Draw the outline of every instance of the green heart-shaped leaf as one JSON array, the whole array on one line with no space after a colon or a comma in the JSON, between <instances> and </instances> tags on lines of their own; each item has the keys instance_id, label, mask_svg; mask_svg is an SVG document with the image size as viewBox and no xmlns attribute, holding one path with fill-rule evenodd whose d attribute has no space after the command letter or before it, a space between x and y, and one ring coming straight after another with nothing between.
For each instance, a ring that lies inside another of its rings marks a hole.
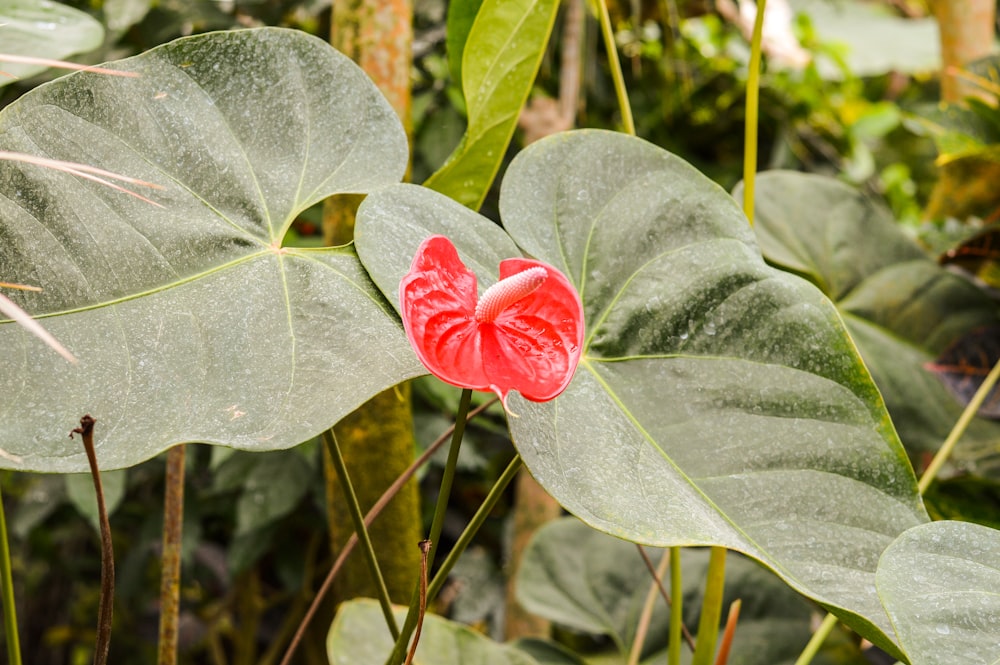
<instances>
[{"instance_id":1,"label":"green heart-shaped leaf","mask_svg":"<svg viewBox=\"0 0 1000 665\"><path fill-rule=\"evenodd\" d=\"M871 373L881 390L903 442L913 451L936 450L961 414L962 406L926 367L951 343L971 329L1000 321L995 304L979 289L957 275L938 266L893 223L886 210L860 192L832 178L788 172L766 172L758 178L755 211L755 229L765 257L774 264L810 279L834 300ZM1000 433L999 425L978 418L970 427L956 456L960 460L972 460L990 454Z\"/></svg>"},{"instance_id":2,"label":"green heart-shaped leaf","mask_svg":"<svg viewBox=\"0 0 1000 665\"><path fill-rule=\"evenodd\" d=\"M997 665L1000 661L1000 594L1000 532L972 523L941 521L918 526L907 531L886 549L880 561L876 577L878 589L903 648L913 663L979 663Z\"/></svg>"},{"instance_id":3,"label":"green heart-shaped leaf","mask_svg":"<svg viewBox=\"0 0 1000 665\"><path fill-rule=\"evenodd\" d=\"M397 321L349 248L310 250L281 247L282 238L298 212L337 192L365 192L400 179L406 164L406 139L394 112L359 68L318 39L289 30L263 29L189 37L110 66L140 74L136 79L77 73L39 88L5 109L0 117L0 148L89 164L160 185L164 189L147 193L159 207L63 172L6 162L0 168L0 274L3 280L39 286L44 291L11 293L81 360L72 367L14 324L0 323L0 394L5 395L0 429L5 465L53 472L87 468L81 447L66 436L80 416L90 412L97 420L96 438L101 468L127 467L178 442L201 441L255 450L289 447L316 435L379 391L421 371Z\"/></svg>"},{"instance_id":4,"label":"green heart-shaped leaf","mask_svg":"<svg viewBox=\"0 0 1000 665\"><path fill-rule=\"evenodd\" d=\"M104 30L100 23L87 14L66 5L46 0L6 0L0 7L0 53L11 56L27 56L44 59L59 60L75 54L88 52L100 46L104 35ZM0 82L0 87L39 73L49 68L44 64L6 61L0 58Z\"/></svg>"},{"instance_id":5,"label":"green heart-shaped leaf","mask_svg":"<svg viewBox=\"0 0 1000 665\"><path fill-rule=\"evenodd\" d=\"M422 630L414 661L428 665L536 665L536 661L526 653L495 642L463 625L428 613L424 618ZM342 603L328 634L327 651L331 665L372 664L384 662L392 651L394 640L386 627L382 612L377 602L368 598ZM400 608L394 612L400 626L406 618L406 608Z\"/></svg>"},{"instance_id":6,"label":"green heart-shaped leaf","mask_svg":"<svg viewBox=\"0 0 1000 665\"><path fill-rule=\"evenodd\" d=\"M562 270L580 290L587 320L586 349L574 380L562 397L540 405L512 395L510 429L530 471L558 501L590 525L629 540L655 545L720 545L747 553L773 569L793 587L833 609L869 637L892 649L888 620L873 590L877 557L901 531L926 520L913 475L878 394L830 302L810 284L764 264L744 216L730 196L683 161L643 141L611 132L585 131L553 136L530 146L510 165L501 192L501 213L510 234L525 252ZM450 235L470 267L491 266L479 281L491 284L497 251L478 255L473 248L497 232L485 218L450 213L450 207L397 186L368 197L357 223L370 238L358 253L383 289L395 289L412 256L388 258L369 250L397 241L396 248L412 252L421 238L436 232ZM395 240L401 218L414 228L405 242Z\"/></svg>"}]
</instances>

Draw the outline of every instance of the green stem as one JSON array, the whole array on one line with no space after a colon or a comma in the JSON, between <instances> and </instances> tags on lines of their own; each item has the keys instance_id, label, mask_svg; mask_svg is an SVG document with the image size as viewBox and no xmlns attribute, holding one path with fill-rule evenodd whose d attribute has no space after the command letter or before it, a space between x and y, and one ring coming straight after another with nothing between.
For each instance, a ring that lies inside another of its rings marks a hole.
<instances>
[{"instance_id":1,"label":"green stem","mask_svg":"<svg viewBox=\"0 0 1000 665\"><path fill-rule=\"evenodd\" d=\"M918 486L918 492L924 494L946 461L950 456L955 446L971 422L1000 377L1000 361L998 361L984 380L964 410L943 444L920 479Z\"/></svg>"},{"instance_id":2,"label":"green stem","mask_svg":"<svg viewBox=\"0 0 1000 665\"><path fill-rule=\"evenodd\" d=\"M671 606L669 630L668 657L668 665L680 665L681 649L681 637L683 625L683 595L680 547L670 547L670 573L672 602Z\"/></svg>"},{"instance_id":3,"label":"green stem","mask_svg":"<svg viewBox=\"0 0 1000 665\"><path fill-rule=\"evenodd\" d=\"M12 576L12 570L4 508L2 504L2 497L0 497L0 580L4 621L4 626L7 648L9 665L21 665L21 659Z\"/></svg>"},{"instance_id":4,"label":"green stem","mask_svg":"<svg viewBox=\"0 0 1000 665\"><path fill-rule=\"evenodd\" d=\"M795 665L808 665L818 652L824 642L838 623L838 619L832 614L828 614L820 626L815 632L799 657L795 662Z\"/></svg>"},{"instance_id":5,"label":"green stem","mask_svg":"<svg viewBox=\"0 0 1000 665\"><path fill-rule=\"evenodd\" d=\"M447 461L443 473L436 506L428 539L431 545L427 560L428 570L432 569L433 563L442 529L457 465L458 456L467 420L472 394L471 389L463 389L461 396ZM396 640L393 651L387 661L387 665L398 665L402 663L406 653L408 644L419 617L420 589L418 584L414 591L406 618L399 636Z\"/></svg>"},{"instance_id":6,"label":"green stem","mask_svg":"<svg viewBox=\"0 0 1000 665\"><path fill-rule=\"evenodd\" d=\"M698 632L696 640L696 648L692 660L692 665L709 665L713 662L720 624L725 578L726 548L714 546L711 548Z\"/></svg>"},{"instance_id":7,"label":"green stem","mask_svg":"<svg viewBox=\"0 0 1000 665\"><path fill-rule=\"evenodd\" d=\"M743 184L744 188L743 209L752 227L754 219L754 195L757 164L759 103L759 79L760 81L762 31L766 0L757 0L757 10L752 37L746 95L745 125L744 166Z\"/></svg>"},{"instance_id":8,"label":"green stem","mask_svg":"<svg viewBox=\"0 0 1000 665\"><path fill-rule=\"evenodd\" d=\"M618 55L617 48L607 6L606 0L599 0L597 3L601 30L608 59L609 67L622 117L623 126L627 134L635 136L636 132L631 108Z\"/></svg>"},{"instance_id":9,"label":"green stem","mask_svg":"<svg viewBox=\"0 0 1000 665\"><path fill-rule=\"evenodd\" d=\"M450 572L490 514L510 483L516 476L523 464L520 456L516 455L495 483L479 508L443 562L439 570L435 575L428 588L428 602L432 602L446 582Z\"/></svg>"},{"instance_id":10,"label":"green stem","mask_svg":"<svg viewBox=\"0 0 1000 665\"><path fill-rule=\"evenodd\" d=\"M338 442L332 428L324 432L323 437L336 471L341 481L349 513L370 570L371 575L376 588L386 623L394 639L399 637L400 632L392 610L392 605L385 582L378 563L357 497L350 479L348 471Z\"/></svg>"}]
</instances>

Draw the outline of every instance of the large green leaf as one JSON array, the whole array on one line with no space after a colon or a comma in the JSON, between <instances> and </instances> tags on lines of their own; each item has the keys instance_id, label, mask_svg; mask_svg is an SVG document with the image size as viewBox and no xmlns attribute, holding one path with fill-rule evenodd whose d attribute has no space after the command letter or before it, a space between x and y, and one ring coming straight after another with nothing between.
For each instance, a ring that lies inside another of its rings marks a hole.
<instances>
[{"instance_id":1,"label":"large green leaf","mask_svg":"<svg viewBox=\"0 0 1000 665\"><path fill-rule=\"evenodd\" d=\"M611 636L623 658L629 653L642 607L651 583L651 576L635 545L593 530L572 517L546 524L533 538L520 565L517 580L518 601L529 611L575 630ZM743 602L730 660L745 665L777 665L793 663L811 638L813 607L766 570L742 556L730 554L727 565L725 608L738 597ZM685 623L694 631L697 626L708 559L707 550L682 550ZM663 600L658 600L645 642L644 654L663 649L667 641L668 610ZM843 649L832 640L820 662L867 663L858 649ZM663 551L650 549L647 554L656 562ZM651 662L665 662L664 656Z\"/></svg>"},{"instance_id":2,"label":"large green leaf","mask_svg":"<svg viewBox=\"0 0 1000 665\"><path fill-rule=\"evenodd\" d=\"M536 665L536 661L525 652L497 643L465 626L428 613L424 619L421 635L414 662L426 665ZM394 640L386 627L382 612L376 600L363 599L342 603L328 634L327 651L330 665L376 664L384 662L392 651ZM400 626L406 615L406 608L401 608L394 613Z\"/></svg>"},{"instance_id":3,"label":"large green leaf","mask_svg":"<svg viewBox=\"0 0 1000 665\"><path fill-rule=\"evenodd\" d=\"M793 587L834 610L874 640L892 649L888 619L873 590L877 557L900 532L926 520L913 475L880 397L831 303L809 283L764 264L744 215L730 196L683 161L646 142L611 132L583 131L554 136L529 146L510 166L501 191L500 210L509 233L525 252L560 268L581 291L587 323L584 357L568 390L554 401L537 405L512 394L510 427L519 451L535 477L563 505L594 528L649 545L723 545L764 562ZM358 228L370 238L357 249L376 282L390 294L407 269L415 243L415 230L387 252L370 251L396 241L401 218L424 234L450 234L464 258L487 284L495 278L494 249L488 259L474 250L480 235L497 233L486 219L449 214L450 208L411 188L395 187L372 194L359 212Z\"/></svg>"},{"instance_id":4,"label":"large green leaf","mask_svg":"<svg viewBox=\"0 0 1000 665\"><path fill-rule=\"evenodd\" d=\"M945 521L925 524L905 532L883 554L876 576L877 585L901 644L913 663L922 665L967 663L998 665L1000 661L1000 532L975 524Z\"/></svg>"},{"instance_id":5,"label":"large green leaf","mask_svg":"<svg viewBox=\"0 0 1000 665\"><path fill-rule=\"evenodd\" d=\"M379 391L421 371L396 318L370 282L351 248L308 250L281 247L282 237L298 212L335 192L363 192L400 179L406 164L406 139L393 111L359 68L320 40L289 30L261 29L186 38L111 66L141 74L137 79L78 73L37 88L0 114L0 148L86 163L160 184L164 189L150 193L160 208L69 174L7 162L0 169L0 273L4 280L41 286L44 292L15 294L26 311L44 315L43 324L81 359L72 367L10 322L0 323L0 439L7 454L0 464L55 472L87 468L81 446L66 435L83 413L97 417L98 455L102 468L126 467L179 442L200 441L256 450L289 447L314 436Z\"/></svg>"},{"instance_id":6,"label":"large green leaf","mask_svg":"<svg viewBox=\"0 0 1000 665\"><path fill-rule=\"evenodd\" d=\"M443 166L426 181L425 185L475 209L480 207L498 170L514 131L520 110L528 96L548 41L559 4L554 0L483 0L466 40L474 48L463 48L461 75L468 116L468 127L461 143Z\"/></svg>"},{"instance_id":7,"label":"large green leaf","mask_svg":"<svg viewBox=\"0 0 1000 665\"><path fill-rule=\"evenodd\" d=\"M5 0L0 6L0 54L49 59L63 59L71 55L92 51L101 45L104 34L102 25L90 16L71 7L49 0ZM44 65L0 61L0 71L14 76L0 75L0 87L18 80L31 76L48 68Z\"/></svg>"},{"instance_id":8,"label":"large green leaf","mask_svg":"<svg viewBox=\"0 0 1000 665\"><path fill-rule=\"evenodd\" d=\"M807 277L834 300L881 392L903 441L913 452L937 450L964 408L926 367L951 343L973 328L999 321L996 304L973 284L933 262L893 223L886 210L856 190L831 178L790 172L766 172L758 178L755 212L755 229L765 257L775 265ZM958 453L958 460L971 463L994 450L1000 437L1000 425L977 418L968 432Z\"/></svg>"}]
</instances>

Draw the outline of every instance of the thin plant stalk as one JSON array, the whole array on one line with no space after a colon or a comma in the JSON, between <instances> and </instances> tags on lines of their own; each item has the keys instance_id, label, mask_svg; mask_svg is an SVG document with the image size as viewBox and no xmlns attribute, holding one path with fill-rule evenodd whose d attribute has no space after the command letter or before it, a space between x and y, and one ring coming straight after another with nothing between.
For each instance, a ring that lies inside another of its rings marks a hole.
<instances>
[{"instance_id":1,"label":"thin plant stalk","mask_svg":"<svg viewBox=\"0 0 1000 665\"><path fill-rule=\"evenodd\" d=\"M289 665L310 623L340 570L358 542L357 534L353 533L344 545L301 621L285 652L280 665ZM382 495L364 517L365 526L370 526L382 511L412 477L448 439L454 432L453 424L417 458ZM484 411L498 401L498 398L494 398L468 413L466 422Z\"/></svg>"},{"instance_id":2,"label":"thin plant stalk","mask_svg":"<svg viewBox=\"0 0 1000 665\"><path fill-rule=\"evenodd\" d=\"M495 483L481 505L468 524L445 559L428 587L428 598L432 601L442 589L451 571L463 552L467 549L472 540L493 510L506 489L516 476L523 464L520 454L515 456Z\"/></svg>"},{"instance_id":3,"label":"thin plant stalk","mask_svg":"<svg viewBox=\"0 0 1000 665\"><path fill-rule=\"evenodd\" d=\"M181 552L182 544L186 445L180 444L168 450L165 477L164 510L162 541L159 632L158 647L158 665L175 665L177 661L177 651L179 632L180 595L181 575Z\"/></svg>"},{"instance_id":4,"label":"thin plant stalk","mask_svg":"<svg viewBox=\"0 0 1000 665\"><path fill-rule=\"evenodd\" d=\"M670 567L671 593L672 599L670 616L668 652L668 665L680 665L681 660L681 631L684 626L683 619L683 595L680 547L670 547Z\"/></svg>"},{"instance_id":5,"label":"thin plant stalk","mask_svg":"<svg viewBox=\"0 0 1000 665\"><path fill-rule=\"evenodd\" d=\"M1000 361L998 361L984 380L962 413L946 439L918 482L918 492L924 494L939 472L942 467L953 451L956 444L964 433L1000 377Z\"/></svg>"},{"instance_id":6,"label":"thin plant stalk","mask_svg":"<svg viewBox=\"0 0 1000 665\"><path fill-rule=\"evenodd\" d=\"M828 614L814 633L798 658L795 662L795 665L808 665L817 654L825 641L836 626L838 622L837 617L832 614Z\"/></svg>"},{"instance_id":7,"label":"thin plant stalk","mask_svg":"<svg viewBox=\"0 0 1000 665\"><path fill-rule=\"evenodd\" d=\"M391 600L380 568L374 550L350 476L337 439L332 429L323 432L323 437L336 471L340 479L349 513L354 525L355 532L359 538L369 569L387 625L394 639L399 638L399 629L393 613Z\"/></svg>"},{"instance_id":8,"label":"thin plant stalk","mask_svg":"<svg viewBox=\"0 0 1000 665\"><path fill-rule=\"evenodd\" d=\"M428 540L432 541L428 555L428 568L432 569L442 529L456 469L460 449L471 401L472 392L469 388L462 391L447 461L443 473L434 515ZM412 596L410 606L401 633L387 662L388 665L398 665L403 662L407 647L416 625L419 614L420 593L419 583Z\"/></svg>"},{"instance_id":9,"label":"thin plant stalk","mask_svg":"<svg viewBox=\"0 0 1000 665\"><path fill-rule=\"evenodd\" d=\"M425 617L428 600L427 588L428 578L428 556L430 549L431 541L425 540L419 543L421 554L421 564L419 582L419 592L420 596L419 605L419 613L412 643L404 665L412 665L422 631L423 622Z\"/></svg>"},{"instance_id":10,"label":"thin plant stalk","mask_svg":"<svg viewBox=\"0 0 1000 665\"><path fill-rule=\"evenodd\" d=\"M657 572L656 567L651 560L645 549L642 545L636 544L636 547L659 590L668 607L673 607L673 600L672 596L663 583L663 575ZM684 639L693 653L695 648L695 641L685 625L681 622L680 627ZM679 547L676 554L679 562Z\"/></svg>"},{"instance_id":11,"label":"thin plant stalk","mask_svg":"<svg viewBox=\"0 0 1000 665\"><path fill-rule=\"evenodd\" d=\"M2 501L0 496L0 580L5 634L9 665L18 665L22 664L20 649L15 601L13 587L12 570L6 522Z\"/></svg>"},{"instance_id":12,"label":"thin plant stalk","mask_svg":"<svg viewBox=\"0 0 1000 665\"><path fill-rule=\"evenodd\" d=\"M743 184L744 188L743 205L744 212L752 227L754 220L755 179L757 164L760 71L761 67L762 37L763 22L766 5L766 0L757 0L757 9L751 41L751 54L749 64L746 94L745 123L744 165Z\"/></svg>"},{"instance_id":13,"label":"thin plant stalk","mask_svg":"<svg viewBox=\"0 0 1000 665\"><path fill-rule=\"evenodd\" d=\"M692 660L692 665L711 665L715 652L721 615L725 577L726 549L718 546L712 546L710 550L710 555L697 638L696 648Z\"/></svg>"},{"instance_id":14,"label":"thin plant stalk","mask_svg":"<svg viewBox=\"0 0 1000 665\"><path fill-rule=\"evenodd\" d=\"M112 627L115 574L113 547L109 520L96 455L93 432L96 420L89 415L84 415L80 421L80 427L74 429L70 434L80 434L85 450L94 484L99 518L101 546L101 572L97 630L94 654L94 665L103 665L107 662Z\"/></svg>"},{"instance_id":15,"label":"thin plant stalk","mask_svg":"<svg viewBox=\"0 0 1000 665\"><path fill-rule=\"evenodd\" d=\"M602 35L608 59L610 73L612 77L617 99L622 117L623 127L626 133L632 136L636 136L636 130L623 74L618 56L613 27L611 22L606 0L599 0L597 4Z\"/></svg>"},{"instance_id":16,"label":"thin plant stalk","mask_svg":"<svg viewBox=\"0 0 1000 665\"><path fill-rule=\"evenodd\" d=\"M638 665L642 650L652 618L656 600L659 594L659 581L665 574L670 561L670 551L664 551L659 563L654 572L654 578L651 582L639 619L634 640L630 650L627 665Z\"/></svg>"}]
</instances>

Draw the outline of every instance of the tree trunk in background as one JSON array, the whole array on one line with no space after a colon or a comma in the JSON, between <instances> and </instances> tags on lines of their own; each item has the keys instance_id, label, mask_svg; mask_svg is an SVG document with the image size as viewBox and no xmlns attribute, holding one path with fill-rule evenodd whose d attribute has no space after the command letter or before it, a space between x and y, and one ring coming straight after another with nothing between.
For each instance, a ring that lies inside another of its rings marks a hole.
<instances>
[{"instance_id":1,"label":"tree trunk in background","mask_svg":"<svg viewBox=\"0 0 1000 665\"><path fill-rule=\"evenodd\" d=\"M995 0L934 0L932 8L939 26L943 71L942 76L942 101L955 102L978 92L974 86L948 73L948 67L959 67L990 54L993 49L995 28L996 8Z\"/></svg>"},{"instance_id":2,"label":"tree trunk in background","mask_svg":"<svg viewBox=\"0 0 1000 665\"><path fill-rule=\"evenodd\" d=\"M943 67L942 76L942 102L956 103L971 95L990 96L974 85L948 73L948 67L960 67L972 61L990 54L993 49L996 12L995 0L934 0L933 9L939 26ZM1000 164L987 160L971 158L957 160L941 167L938 181L933 190L924 216L933 220L953 217L963 221L971 216L987 218L996 214L1000 201L995 185L1000 175Z\"/></svg>"},{"instance_id":3,"label":"tree trunk in background","mask_svg":"<svg viewBox=\"0 0 1000 665\"><path fill-rule=\"evenodd\" d=\"M412 8L411 0L334 0L331 44L359 64L373 80L398 113L409 135ZM367 511L388 487L414 459L414 438L408 385L379 394L334 427L363 511ZM420 560L419 542L423 536L417 483L411 480L369 529L391 598L398 603L407 603L418 579ZM353 238L354 213L361 196L342 196L329 199L324 206L324 234L328 245L341 245ZM340 483L328 459L326 466L328 511L330 516L331 544L336 555L354 531L347 512ZM335 603L361 596L375 596L368 569L360 551L354 551L332 587Z\"/></svg>"}]
</instances>

